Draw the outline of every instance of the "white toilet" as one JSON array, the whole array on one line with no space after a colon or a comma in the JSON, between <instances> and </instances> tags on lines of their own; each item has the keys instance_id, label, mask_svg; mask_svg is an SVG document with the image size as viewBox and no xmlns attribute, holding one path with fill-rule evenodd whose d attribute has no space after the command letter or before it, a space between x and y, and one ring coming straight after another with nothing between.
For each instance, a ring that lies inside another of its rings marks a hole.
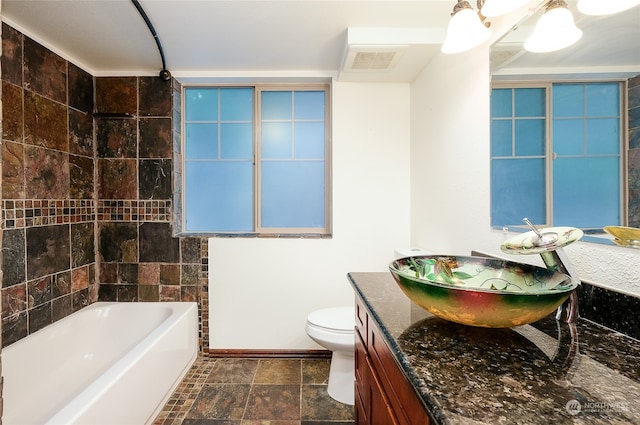
<instances>
[{"instance_id":1,"label":"white toilet","mask_svg":"<svg viewBox=\"0 0 640 425\"><path fill-rule=\"evenodd\" d=\"M307 319L306 332L314 341L332 352L328 385L328 395L341 403L354 405L354 391L355 369L354 363L355 329L355 309L352 305L348 307L335 307L318 310L309 314Z\"/></svg>"}]
</instances>

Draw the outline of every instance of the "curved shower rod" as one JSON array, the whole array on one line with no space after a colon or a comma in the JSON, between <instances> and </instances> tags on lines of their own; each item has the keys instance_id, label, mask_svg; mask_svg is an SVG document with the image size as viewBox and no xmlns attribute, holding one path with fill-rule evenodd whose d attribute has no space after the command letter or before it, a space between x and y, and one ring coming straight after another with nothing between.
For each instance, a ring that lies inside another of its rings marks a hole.
<instances>
[{"instance_id":1,"label":"curved shower rod","mask_svg":"<svg viewBox=\"0 0 640 425\"><path fill-rule=\"evenodd\" d=\"M162 64L162 70L160 71L159 76L162 80L167 81L171 80L171 73L166 69L166 65L165 58L162 46L158 36L150 20L143 9L138 0L131 0L132 3L138 11L141 16L145 22L155 41L161 58Z\"/></svg>"}]
</instances>

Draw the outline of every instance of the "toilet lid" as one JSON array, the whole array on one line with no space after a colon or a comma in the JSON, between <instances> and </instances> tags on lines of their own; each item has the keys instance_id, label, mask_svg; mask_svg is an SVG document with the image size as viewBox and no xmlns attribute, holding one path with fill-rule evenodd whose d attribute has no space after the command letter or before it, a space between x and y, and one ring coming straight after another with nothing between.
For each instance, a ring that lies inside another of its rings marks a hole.
<instances>
[{"instance_id":1,"label":"toilet lid","mask_svg":"<svg viewBox=\"0 0 640 425\"><path fill-rule=\"evenodd\" d=\"M333 307L315 311L309 314L307 320L312 325L329 329L344 331L353 331L355 326L355 308L351 306L347 307Z\"/></svg>"}]
</instances>

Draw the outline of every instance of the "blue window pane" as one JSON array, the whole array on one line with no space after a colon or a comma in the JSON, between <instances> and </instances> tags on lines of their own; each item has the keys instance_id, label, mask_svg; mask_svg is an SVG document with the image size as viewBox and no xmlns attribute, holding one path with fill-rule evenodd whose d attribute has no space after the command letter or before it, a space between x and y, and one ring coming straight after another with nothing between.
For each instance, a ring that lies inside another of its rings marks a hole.
<instances>
[{"instance_id":1,"label":"blue window pane","mask_svg":"<svg viewBox=\"0 0 640 425\"><path fill-rule=\"evenodd\" d=\"M585 139L584 134L584 121L581 119L562 119L562 120L553 120L553 151L559 155L582 155L585 153L584 144Z\"/></svg>"},{"instance_id":2,"label":"blue window pane","mask_svg":"<svg viewBox=\"0 0 640 425\"><path fill-rule=\"evenodd\" d=\"M516 156L522 156L545 155L545 120L538 120L532 119L530 120L517 120L515 123L515 152Z\"/></svg>"},{"instance_id":3,"label":"blue window pane","mask_svg":"<svg viewBox=\"0 0 640 425\"><path fill-rule=\"evenodd\" d=\"M520 117L541 117L545 115L545 89L541 88L526 88L522 89L515 89L515 116Z\"/></svg>"},{"instance_id":4,"label":"blue window pane","mask_svg":"<svg viewBox=\"0 0 640 425\"><path fill-rule=\"evenodd\" d=\"M586 85L586 115L591 117L596 116L618 117L619 113L620 104L619 83L608 83L606 84L590 84Z\"/></svg>"},{"instance_id":5,"label":"blue window pane","mask_svg":"<svg viewBox=\"0 0 640 425\"><path fill-rule=\"evenodd\" d=\"M224 121L251 121L253 118L253 88L222 88L220 91L220 107L221 111L220 115L220 119Z\"/></svg>"},{"instance_id":6,"label":"blue window pane","mask_svg":"<svg viewBox=\"0 0 640 425\"><path fill-rule=\"evenodd\" d=\"M185 194L186 203L185 208L185 226L187 231L248 232L253 231L253 179L251 162L186 162L185 179L186 183Z\"/></svg>"},{"instance_id":7,"label":"blue window pane","mask_svg":"<svg viewBox=\"0 0 640 425\"><path fill-rule=\"evenodd\" d=\"M620 196L619 177L620 173L619 162L617 158L605 157L607 158L559 158L554 161L554 191L553 195L554 209L554 225L590 228L598 228L608 225L620 225Z\"/></svg>"},{"instance_id":8,"label":"blue window pane","mask_svg":"<svg viewBox=\"0 0 640 425\"><path fill-rule=\"evenodd\" d=\"M501 159L492 161L491 174L491 223L495 226L521 225L524 217L528 218L534 223L546 223L545 178L545 159Z\"/></svg>"},{"instance_id":9,"label":"blue window pane","mask_svg":"<svg viewBox=\"0 0 640 425\"><path fill-rule=\"evenodd\" d=\"M185 147L185 159L216 159L218 156L218 128L217 124L209 124L200 123L196 124L186 124Z\"/></svg>"},{"instance_id":10,"label":"blue window pane","mask_svg":"<svg viewBox=\"0 0 640 425\"><path fill-rule=\"evenodd\" d=\"M584 117L584 85L580 84L553 84L553 113L554 117Z\"/></svg>"},{"instance_id":11,"label":"blue window pane","mask_svg":"<svg viewBox=\"0 0 640 425\"><path fill-rule=\"evenodd\" d=\"M513 89L492 89L491 94L491 118L504 117L512 117L512 95Z\"/></svg>"},{"instance_id":12,"label":"blue window pane","mask_svg":"<svg viewBox=\"0 0 640 425\"><path fill-rule=\"evenodd\" d=\"M295 158L314 159L324 159L325 147L325 136L324 132L325 128L324 123L294 123L295 144L294 155Z\"/></svg>"},{"instance_id":13,"label":"blue window pane","mask_svg":"<svg viewBox=\"0 0 640 425\"><path fill-rule=\"evenodd\" d=\"M186 121L216 121L218 114L218 89L214 88L194 88L185 88L185 109Z\"/></svg>"},{"instance_id":14,"label":"blue window pane","mask_svg":"<svg viewBox=\"0 0 640 425\"><path fill-rule=\"evenodd\" d=\"M325 187L324 162L320 161L262 161L262 196L261 200L262 210L261 218L263 227L289 227L320 228L325 226L324 204L325 200Z\"/></svg>"},{"instance_id":15,"label":"blue window pane","mask_svg":"<svg viewBox=\"0 0 640 425\"><path fill-rule=\"evenodd\" d=\"M292 120L292 97L293 93L290 91L264 91L261 95L261 106L262 120Z\"/></svg>"},{"instance_id":16,"label":"blue window pane","mask_svg":"<svg viewBox=\"0 0 640 425\"><path fill-rule=\"evenodd\" d=\"M295 109L294 120L325 120L325 95L324 91L302 91L294 93L294 107Z\"/></svg>"},{"instance_id":17,"label":"blue window pane","mask_svg":"<svg viewBox=\"0 0 640 425\"><path fill-rule=\"evenodd\" d=\"M616 155L620 153L620 125L618 119L591 119L586 122L587 128L587 153L591 155L596 154L612 154Z\"/></svg>"},{"instance_id":18,"label":"blue window pane","mask_svg":"<svg viewBox=\"0 0 640 425\"><path fill-rule=\"evenodd\" d=\"M493 120L491 127L491 157L504 156L512 156L512 120Z\"/></svg>"},{"instance_id":19,"label":"blue window pane","mask_svg":"<svg viewBox=\"0 0 640 425\"><path fill-rule=\"evenodd\" d=\"M249 123L225 123L221 125L221 150L220 154L221 159L252 159L253 155L253 126Z\"/></svg>"},{"instance_id":20,"label":"blue window pane","mask_svg":"<svg viewBox=\"0 0 640 425\"><path fill-rule=\"evenodd\" d=\"M274 122L262 123L262 147L261 158L292 158L293 141L292 128L290 122L283 123Z\"/></svg>"}]
</instances>

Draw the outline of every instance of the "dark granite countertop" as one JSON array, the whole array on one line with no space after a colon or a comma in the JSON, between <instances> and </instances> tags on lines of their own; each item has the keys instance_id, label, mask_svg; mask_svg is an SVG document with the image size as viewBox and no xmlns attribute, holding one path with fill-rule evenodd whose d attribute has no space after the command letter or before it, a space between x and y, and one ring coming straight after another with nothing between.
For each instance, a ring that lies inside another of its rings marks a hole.
<instances>
[{"instance_id":1,"label":"dark granite countertop","mask_svg":"<svg viewBox=\"0 0 640 425\"><path fill-rule=\"evenodd\" d=\"M470 327L439 319L412 303L401 291L389 273L350 273L348 277L357 293L370 311L371 317L381 329L401 369L415 388L436 423L447 424L640 424L640 344L637 340L584 319L573 325L558 322L551 316L533 324L510 329L491 329Z\"/></svg>"}]
</instances>

